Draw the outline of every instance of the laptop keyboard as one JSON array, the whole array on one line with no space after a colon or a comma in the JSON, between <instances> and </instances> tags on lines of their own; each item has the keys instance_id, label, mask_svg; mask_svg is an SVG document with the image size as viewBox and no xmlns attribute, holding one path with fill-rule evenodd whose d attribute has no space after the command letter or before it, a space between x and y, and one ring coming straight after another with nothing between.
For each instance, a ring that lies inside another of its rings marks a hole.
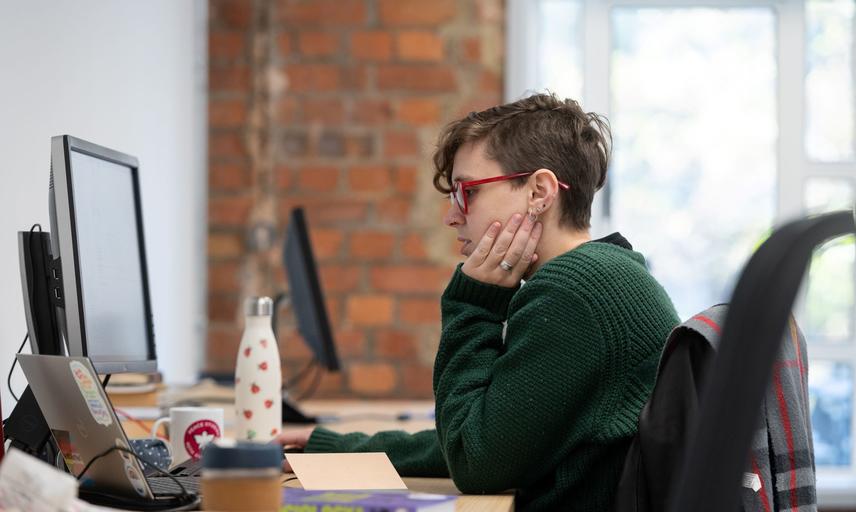
<instances>
[{"instance_id":1,"label":"laptop keyboard","mask_svg":"<svg viewBox=\"0 0 856 512\"><path fill-rule=\"evenodd\" d=\"M159 496L175 495L184 494L181 488L175 481L168 477L164 476L160 476L156 477L152 476L147 478L148 483L154 495ZM190 493L199 493L200 487L200 478L191 476L176 476L175 479L183 485L186 491Z\"/></svg>"}]
</instances>

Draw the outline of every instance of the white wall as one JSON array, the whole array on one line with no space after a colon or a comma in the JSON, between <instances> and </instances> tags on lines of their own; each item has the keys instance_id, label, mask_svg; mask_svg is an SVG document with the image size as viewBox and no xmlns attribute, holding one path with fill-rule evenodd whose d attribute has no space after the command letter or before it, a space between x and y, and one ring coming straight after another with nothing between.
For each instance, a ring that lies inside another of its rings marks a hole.
<instances>
[{"instance_id":1,"label":"white wall","mask_svg":"<svg viewBox=\"0 0 856 512\"><path fill-rule=\"evenodd\" d=\"M47 198L51 136L69 134L138 157L153 314L160 369L171 382L191 382L201 365L205 333L206 147L207 3L203 0L151 0L141 1L90 0L78 2L38 0L0 0L0 376L3 417L10 414L13 404L4 379L26 331L18 266L16 234L37 222L49 231ZM25 382L18 368L12 384L19 395Z\"/></svg>"}]
</instances>

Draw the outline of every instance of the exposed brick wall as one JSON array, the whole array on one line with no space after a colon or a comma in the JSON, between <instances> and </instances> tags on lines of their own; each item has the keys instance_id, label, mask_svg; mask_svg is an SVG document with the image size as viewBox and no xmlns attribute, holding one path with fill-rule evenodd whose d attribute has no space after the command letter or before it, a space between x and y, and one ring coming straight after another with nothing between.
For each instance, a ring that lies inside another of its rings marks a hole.
<instances>
[{"instance_id":1,"label":"exposed brick wall","mask_svg":"<svg viewBox=\"0 0 856 512\"><path fill-rule=\"evenodd\" d=\"M291 207L302 204L307 210L313 245L344 371L323 377L317 396L430 397L432 364L439 337L439 296L459 258L453 232L440 223L447 201L432 188L430 157L440 127L456 117L500 102L504 15L502 0L314 0L310 1L210 0L208 326L207 371L232 373L242 327L241 298L253 294L273 294L288 287L280 264L282 236ZM278 335L287 380L304 366L310 355L286 318ZM269 242L257 235L275 233Z\"/></svg>"}]
</instances>

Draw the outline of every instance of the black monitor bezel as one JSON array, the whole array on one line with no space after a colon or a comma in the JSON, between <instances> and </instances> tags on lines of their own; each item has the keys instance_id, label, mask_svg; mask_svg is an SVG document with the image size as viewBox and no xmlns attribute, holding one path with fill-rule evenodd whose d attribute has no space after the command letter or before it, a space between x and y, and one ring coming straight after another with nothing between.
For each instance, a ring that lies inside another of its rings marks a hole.
<instances>
[{"instance_id":1,"label":"black monitor bezel","mask_svg":"<svg viewBox=\"0 0 856 512\"><path fill-rule=\"evenodd\" d=\"M336 349L331 327L312 247L304 211L301 207L296 207L291 212L288 225L283 244L283 263L289 282L289 290L293 288L292 273L303 272L309 284L308 291L317 322L321 337L320 344L313 343L301 332L301 336L312 351L316 360L328 371L339 371L341 366ZM300 261L297 266L289 265L289 243L292 230L298 246L295 254L299 255ZM301 331L302 323L301 319L295 312L298 332Z\"/></svg>"},{"instance_id":2,"label":"black monitor bezel","mask_svg":"<svg viewBox=\"0 0 856 512\"><path fill-rule=\"evenodd\" d=\"M52 137L52 165L54 184L54 196L58 226L54 226L59 243L65 305L65 333L69 355L89 357L95 369L101 374L124 373L128 372L153 373L157 371L157 364L146 255L139 181L139 163L135 157L68 135ZM86 342L85 313L82 306L82 288L78 280L80 273L74 192L72 188L70 157L73 151L117 164L130 169L134 196L134 207L138 236L147 347L146 360L124 360L90 355Z\"/></svg>"}]
</instances>

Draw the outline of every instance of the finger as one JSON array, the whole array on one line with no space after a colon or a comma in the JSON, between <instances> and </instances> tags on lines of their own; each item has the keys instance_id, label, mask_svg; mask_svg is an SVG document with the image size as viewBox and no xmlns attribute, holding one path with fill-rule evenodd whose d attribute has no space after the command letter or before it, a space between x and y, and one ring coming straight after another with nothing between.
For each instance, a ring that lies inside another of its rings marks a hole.
<instances>
[{"instance_id":1,"label":"finger","mask_svg":"<svg viewBox=\"0 0 856 512\"><path fill-rule=\"evenodd\" d=\"M512 239L504 252L499 255L499 260L504 261L513 266L519 262L529 239L530 239L535 222L528 215L525 220L521 217L522 223L514 234ZM496 248L499 244L499 239L493 252L496 253Z\"/></svg>"},{"instance_id":2,"label":"finger","mask_svg":"<svg viewBox=\"0 0 856 512\"><path fill-rule=\"evenodd\" d=\"M543 229L542 225L539 221L532 230L531 235L528 239L525 247L521 255L519 263L517 266L520 267L521 271L525 271L529 266L537 260L537 255L535 251Z\"/></svg>"},{"instance_id":3,"label":"finger","mask_svg":"<svg viewBox=\"0 0 856 512\"><path fill-rule=\"evenodd\" d=\"M505 227L499 235L493 247L491 260L496 260L496 263L503 259L514 239L521 225L523 218L521 214L518 213L511 216Z\"/></svg>"},{"instance_id":4,"label":"finger","mask_svg":"<svg viewBox=\"0 0 856 512\"><path fill-rule=\"evenodd\" d=\"M473 264L477 266L482 264L488 256L493 245L500 230L501 226L500 222L495 222L490 225L485 234L481 239L471 255L470 259Z\"/></svg>"}]
</instances>

